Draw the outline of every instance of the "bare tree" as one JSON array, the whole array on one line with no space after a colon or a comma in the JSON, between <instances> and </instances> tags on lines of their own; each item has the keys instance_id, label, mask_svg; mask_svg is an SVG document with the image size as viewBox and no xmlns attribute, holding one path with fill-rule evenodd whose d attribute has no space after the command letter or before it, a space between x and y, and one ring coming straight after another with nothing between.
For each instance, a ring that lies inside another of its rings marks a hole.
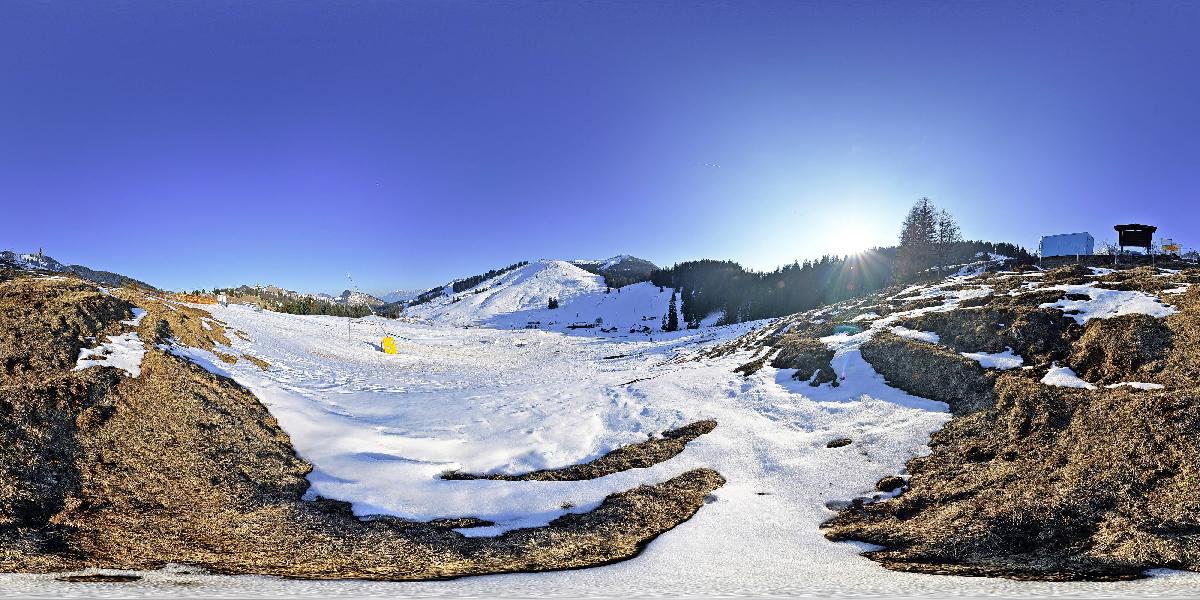
<instances>
[{"instance_id":1,"label":"bare tree","mask_svg":"<svg viewBox=\"0 0 1200 600\"><path fill-rule=\"evenodd\" d=\"M936 240L939 272L944 270L946 265L953 259L955 246L963 241L960 227L950 213L944 209L937 212L937 231Z\"/></svg>"}]
</instances>

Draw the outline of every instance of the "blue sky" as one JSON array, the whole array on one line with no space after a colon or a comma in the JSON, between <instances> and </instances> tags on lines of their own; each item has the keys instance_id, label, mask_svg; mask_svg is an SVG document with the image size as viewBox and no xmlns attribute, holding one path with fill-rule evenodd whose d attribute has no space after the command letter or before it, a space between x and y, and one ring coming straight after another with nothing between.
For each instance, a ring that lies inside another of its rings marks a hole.
<instances>
[{"instance_id":1,"label":"blue sky","mask_svg":"<svg viewBox=\"0 0 1200 600\"><path fill-rule=\"evenodd\" d=\"M1190 246L1200 240L1200 2L32 2L8 0L0 7L0 248L37 249L66 262L119 271L171 289L262 282L303 290L340 291L349 270L363 289L424 287L526 258L597 258L628 252L664 264L695 258L730 258L763 270L804 258L894 243L902 216L921 195L956 214L967 236L1035 245L1040 234L1087 230L1104 241L1118 222L1148 222Z\"/></svg>"}]
</instances>

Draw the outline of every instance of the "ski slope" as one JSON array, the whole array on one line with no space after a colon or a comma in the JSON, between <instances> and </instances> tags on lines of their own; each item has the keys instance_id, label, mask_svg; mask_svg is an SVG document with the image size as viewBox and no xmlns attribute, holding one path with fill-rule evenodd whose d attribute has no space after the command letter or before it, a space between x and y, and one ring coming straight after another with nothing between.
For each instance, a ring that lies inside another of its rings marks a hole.
<instances>
[{"instance_id":1,"label":"ski slope","mask_svg":"<svg viewBox=\"0 0 1200 600\"><path fill-rule=\"evenodd\" d=\"M593 274L567 261L555 260L539 260L485 281L471 289L454 294L448 285L445 289L449 295L406 309L405 317L439 325L482 325L499 328L523 328L528 326L549 330L565 331L571 325L592 324L596 329L617 327L616 333L628 334L630 329L646 326L657 329L668 308L671 289L662 290L649 283L639 283L607 291L603 276ZM548 309L548 301L552 296L559 301L559 309Z\"/></svg>"}]
</instances>

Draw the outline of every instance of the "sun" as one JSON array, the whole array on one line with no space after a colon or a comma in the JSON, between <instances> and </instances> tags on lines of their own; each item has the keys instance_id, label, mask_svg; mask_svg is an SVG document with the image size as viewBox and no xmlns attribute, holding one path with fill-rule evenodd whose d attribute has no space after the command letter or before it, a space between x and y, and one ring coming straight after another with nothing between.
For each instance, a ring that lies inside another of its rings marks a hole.
<instances>
[{"instance_id":1,"label":"sun","mask_svg":"<svg viewBox=\"0 0 1200 600\"><path fill-rule=\"evenodd\" d=\"M874 245L872 231L862 223L845 221L832 226L829 230L826 247L830 253L841 256L854 255L865 251Z\"/></svg>"}]
</instances>

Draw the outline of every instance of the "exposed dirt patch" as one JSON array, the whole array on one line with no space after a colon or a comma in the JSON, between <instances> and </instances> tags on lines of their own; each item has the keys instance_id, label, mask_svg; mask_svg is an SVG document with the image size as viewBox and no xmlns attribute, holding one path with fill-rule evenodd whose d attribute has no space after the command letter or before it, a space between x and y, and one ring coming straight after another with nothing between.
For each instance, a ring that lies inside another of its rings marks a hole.
<instances>
[{"instance_id":1,"label":"exposed dirt patch","mask_svg":"<svg viewBox=\"0 0 1200 600\"><path fill-rule=\"evenodd\" d=\"M1093 272L1090 268L1081 264L1073 264L1067 266L1055 269L1046 273L1042 280L1048 284L1060 285L1065 284L1075 285L1087 283L1092 280Z\"/></svg>"},{"instance_id":2,"label":"exposed dirt patch","mask_svg":"<svg viewBox=\"0 0 1200 600\"><path fill-rule=\"evenodd\" d=\"M905 485L905 478L898 476L888 476L878 481L875 485L875 490L880 492L889 493L899 489Z\"/></svg>"},{"instance_id":3,"label":"exposed dirt patch","mask_svg":"<svg viewBox=\"0 0 1200 600\"><path fill-rule=\"evenodd\" d=\"M1187 292L1167 296L1171 304L1180 311L1164 319L1171 331L1171 347L1164 360L1164 367L1155 380L1171 387L1190 387L1200 382L1200 285L1193 285ZM1194 277L1200 277L1200 269L1195 269L1190 272Z\"/></svg>"},{"instance_id":4,"label":"exposed dirt patch","mask_svg":"<svg viewBox=\"0 0 1200 600\"><path fill-rule=\"evenodd\" d=\"M988 408L995 402L995 394L992 388L994 374L986 372L976 362L939 346L912 340L885 331L878 333L860 348L862 356L892 386L914 395L947 403L955 415L963 415Z\"/></svg>"},{"instance_id":5,"label":"exposed dirt patch","mask_svg":"<svg viewBox=\"0 0 1200 600\"><path fill-rule=\"evenodd\" d=\"M255 365L264 371L270 369L270 363L264 360L248 354L243 354L242 358Z\"/></svg>"},{"instance_id":6,"label":"exposed dirt patch","mask_svg":"<svg viewBox=\"0 0 1200 600\"><path fill-rule=\"evenodd\" d=\"M233 354L225 353L218 351L213 351L213 353L218 359L227 364L231 365L236 364L238 360L237 356Z\"/></svg>"},{"instance_id":7,"label":"exposed dirt patch","mask_svg":"<svg viewBox=\"0 0 1200 600\"><path fill-rule=\"evenodd\" d=\"M1068 365L1084 379L1093 383L1106 384L1127 381L1153 382L1163 367L1168 353L1173 344L1173 334L1166 321L1143 314L1128 314L1105 319L1093 319L1088 322L1081 338L1074 344Z\"/></svg>"},{"instance_id":8,"label":"exposed dirt patch","mask_svg":"<svg viewBox=\"0 0 1200 600\"><path fill-rule=\"evenodd\" d=\"M928 313L899 321L901 325L918 331L931 331L939 335L940 342L960 352L979 352L998 353L1010 348L1025 359L1027 364L1047 364L1065 359L1071 351L1071 342L1080 335L1081 329L1076 322L1058 310L1006 305L1002 303L998 306L987 305L975 309Z\"/></svg>"},{"instance_id":9,"label":"exposed dirt patch","mask_svg":"<svg viewBox=\"0 0 1200 600\"><path fill-rule=\"evenodd\" d=\"M671 458L682 452L687 443L714 429L718 423L711 420L695 422L680 428L663 432L660 437L618 448L590 462L558 469L542 470L521 474L500 474L482 475L453 471L442 474L442 479L453 480L544 481L570 481L589 480L637 468L648 468Z\"/></svg>"},{"instance_id":10,"label":"exposed dirt patch","mask_svg":"<svg viewBox=\"0 0 1200 600\"><path fill-rule=\"evenodd\" d=\"M831 363L836 353L817 339L789 333L778 342L779 351L771 362L771 366L778 368L797 369L793 376L797 380L810 381L810 385L817 386L827 382L837 387L839 381Z\"/></svg>"},{"instance_id":11,"label":"exposed dirt patch","mask_svg":"<svg viewBox=\"0 0 1200 600\"><path fill-rule=\"evenodd\" d=\"M1045 386L1021 377L1005 374L998 383L999 400L994 409L955 419L932 438L933 455L909 461L908 470L911 475L906 491L894 500L849 508L829 522L827 536L834 540L854 539L880 544L888 549L867 554L891 568L927 572L1047 579L1099 579L1135 577L1150 567L1200 569L1200 498L1193 492L1200 483L1200 468L1194 458L1200 449L1200 397L1193 388L1185 394L1120 390L1079 391Z\"/></svg>"},{"instance_id":12,"label":"exposed dirt patch","mask_svg":"<svg viewBox=\"0 0 1200 600\"><path fill-rule=\"evenodd\" d=\"M942 298L938 297L933 297L929 298L923 298L907 302L899 306L896 312L901 312L941 306L946 301Z\"/></svg>"}]
</instances>

